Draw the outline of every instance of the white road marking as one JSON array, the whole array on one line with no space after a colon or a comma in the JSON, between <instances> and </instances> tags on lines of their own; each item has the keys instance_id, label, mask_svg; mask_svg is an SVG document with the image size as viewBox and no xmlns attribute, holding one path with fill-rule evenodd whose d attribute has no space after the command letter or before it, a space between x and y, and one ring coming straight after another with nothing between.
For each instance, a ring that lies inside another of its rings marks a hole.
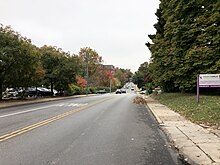
<instances>
[{"instance_id":1,"label":"white road marking","mask_svg":"<svg viewBox=\"0 0 220 165\"><path fill-rule=\"evenodd\" d=\"M82 103L71 103L69 104L58 104L42 107L36 108L24 111L17 112L15 113L8 114L0 116L0 118L9 117L9 116L13 116L17 115L31 112L36 111L38 110L47 108L56 106L63 107L67 106L68 107L79 107L88 105L88 103L80 104Z\"/></svg>"},{"instance_id":2,"label":"white road marking","mask_svg":"<svg viewBox=\"0 0 220 165\"><path fill-rule=\"evenodd\" d=\"M53 106L64 107L79 107L88 105L88 103L71 103L67 104L59 104Z\"/></svg>"},{"instance_id":3,"label":"white road marking","mask_svg":"<svg viewBox=\"0 0 220 165\"><path fill-rule=\"evenodd\" d=\"M48 108L53 106L55 105L50 105L52 106L48 106L36 108L24 111L22 111L14 113L4 115L0 116L0 118L2 118L12 116L26 113L36 111L42 109Z\"/></svg>"}]
</instances>

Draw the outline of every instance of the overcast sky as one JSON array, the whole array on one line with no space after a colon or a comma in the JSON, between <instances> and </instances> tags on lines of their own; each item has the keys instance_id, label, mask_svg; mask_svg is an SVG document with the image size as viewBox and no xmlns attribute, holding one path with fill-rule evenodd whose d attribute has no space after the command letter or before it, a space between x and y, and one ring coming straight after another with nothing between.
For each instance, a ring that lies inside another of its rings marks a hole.
<instances>
[{"instance_id":1,"label":"overcast sky","mask_svg":"<svg viewBox=\"0 0 220 165\"><path fill-rule=\"evenodd\" d=\"M22 35L32 40L32 43L40 47L46 44L47 45L56 46L71 53L78 54L81 47L90 47L96 50L99 55L103 57L104 64L109 64L126 69L131 69L132 72L137 71L140 64L146 61L149 61L150 53L145 44L149 39L147 34L154 34L155 30L153 26L157 21L155 13L159 5L159 0L0 0L0 22L4 25L11 25L11 27Z\"/></svg>"}]
</instances>

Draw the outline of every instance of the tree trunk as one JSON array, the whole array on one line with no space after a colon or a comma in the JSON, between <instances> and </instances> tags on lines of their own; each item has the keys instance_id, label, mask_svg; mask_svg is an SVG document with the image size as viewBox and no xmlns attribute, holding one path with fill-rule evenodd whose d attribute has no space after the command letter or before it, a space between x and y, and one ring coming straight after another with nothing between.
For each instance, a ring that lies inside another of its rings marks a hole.
<instances>
[{"instance_id":1,"label":"tree trunk","mask_svg":"<svg viewBox=\"0 0 220 165\"><path fill-rule=\"evenodd\" d=\"M53 96L53 80L51 78L51 96Z\"/></svg>"},{"instance_id":2,"label":"tree trunk","mask_svg":"<svg viewBox=\"0 0 220 165\"><path fill-rule=\"evenodd\" d=\"M0 100L2 100L2 96L3 88L3 83L4 82L0 81Z\"/></svg>"}]
</instances>

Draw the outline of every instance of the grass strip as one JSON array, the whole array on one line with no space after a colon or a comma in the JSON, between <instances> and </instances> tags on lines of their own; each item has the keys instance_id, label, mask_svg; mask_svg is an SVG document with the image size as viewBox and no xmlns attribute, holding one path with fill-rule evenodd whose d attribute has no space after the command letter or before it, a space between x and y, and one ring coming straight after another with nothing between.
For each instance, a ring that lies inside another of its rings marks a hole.
<instances>
[{"instance_id":1,"label":"grass strip","mask_svg":"<svg viewBox=\"0 0 220 165\"><path fill-rule=\"evenodd\" d=\"M167 106L173 110L177 112L188 119L198 124L204 124L209 126L213 126L219 129L220 125L220 96L201 95L200 97L200 101L198 104L196 101L196 96L195 94L181 93L161 93L163 94L156 95L152 95L153 98L157 100L161 103Z\"/></svg>"}]
</instances>

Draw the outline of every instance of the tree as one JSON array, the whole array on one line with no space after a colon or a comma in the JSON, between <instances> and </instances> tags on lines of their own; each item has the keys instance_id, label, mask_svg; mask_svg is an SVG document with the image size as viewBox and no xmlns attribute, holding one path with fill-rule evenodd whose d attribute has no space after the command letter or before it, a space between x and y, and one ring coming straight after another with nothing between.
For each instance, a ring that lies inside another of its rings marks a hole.
<instances>
[{"instance_id":1,"label":"tree","mask_svg":"<svg viewBox=\"0 0 220 165\"><path fill-rule=\"evenodd\" d=\"M120 84L123 85L127 82L128 82L131 77L132 77L133 73L128 69L116 68L114 73L114 77L120 81Z\"/></svg>"},{"instance_id":2,"label":"tree","mask_svg":"<svg viewBox=\"0 0 220 165\"><path fill-rule=\"evenodd\" d=\"M82 77L78 75L76 77L77 85L82 88L85 88L86 86L86 80Z\"/></svg>"},{"instance_id":3,"label":"tree","mask_svg":"<svg viewBox=\"0 0 220 165\"><path fill-rule=\"evenodd\" d=\"M219 25L219 6L217 0L213 0L209 1L205 0L198 1L194 0L190 1L179 0L174 0L170 1L161 1L160 7L157 11L158 22L154 26L157 31L155 35L149 35L149 37L153 43L146 43L152 54L150 68L152 74L154 83L160 85L165 91L174 91L179 90L183 92L186 91L191 91L195 90L196 84L196 75L200 73L215 73L219 72L219 62L220 55L219 46L220 31L218 27Z\"/></svg>"},{"instance_id":4,"label":"tree","mask_svg":"<svg viewBox=\"0 0 220 165\"><path fill-rule=\"evenodd\" d=\"M70 83L72 83L76 82L75 77L75 76L79 74L80 70L80 61L78 56L74 55L71 56L69 53L64 52L60 49L55 48L57 47L47 46L45 46L40 49L41 53L41 59L42 65L45 71L45 75L44 82L48 87L50 84L51 91L53 91L54 85L57 90L62 91L67 90Z\"/></svg>"},{"instance_id":5,"label":"tree","mask_svg":"<svg viewBox=\"0 0 220 165\"><path fill-rule=\"evenodd\" d=\"M60 91L64 91L68 89L70 83L76 83L76 75L80 74L79 73L79 65L78 60L79 62L78 56L72 56L68 54L64 53L61 59L58 67L56 73L58 77L57 76L57 80L54 85L55 85L56 89Z\"/></svg>"},{"instance_id":6,"label":"tree","mask_svg":"<svg viewBox=\"0 0 220 165\"><path fill-rule=\"evenodd\" d=\"M88 47L83 47L85 48L81 48L79 53L79 57L84 65L85 70L83 76L86 77L87 75L87 71L88 73L88 80L86 80L90 82L90 84L94 84L95 83L94 79L95 79L94 75L97 70L100 66L100 65L102 62L102 57L100 56L99 55L96 51Z\"/></svg>"},{"instance_id":7,"label":"tree","mask_svg":"<svg viewBox=\"0 0 220 165\"><path fill-rule=\"evenodd\" d=\"M88 47L81 48L79 55L70 55L70 53L62 51L62 49L54 46L44 46L39 48L32 44L30 39L23 37L18 33L13 30L10 26L4 26L0 24L0 98L2 98L2 91L7 87L29 87L33 86L37 87L43 85L51 88L52 94L54 86L57 90L62 91L68 90L70 84L74 86L78 81L78 85L83 86L84 80L85 79L81 78L76 80L76 75L80 75L81 77L85 77L87 75L86 71L88 71L89 76L90 84L97 85L101 85L108 86L110 81L108 80L112 79L113 84L118 84L127 81L132 74L130 70L120 69L116 75L116 78L112 77L111 73L107 70L103 70L101 63L102 63L102 57L94 50Z\"/></svg>"},{"instance_id":8,"label":"tree","mask_svg":"<svg viewBox=\"0 0 220 165\"><path fill-rule=\"evenodd\" d=\"M137 73L136 71L135 74L133 76L133 82L138 85L139 88L143 87L148 83L152 82L151 74L150 74L148 62L143 62L145 63L142 63L138 69Z\"/></svg>"},{"instance_id":9,"label":"tree","mask_svg":"<svg viewBox=\"0 0 220 165\"><path fill-rule=\"evenodd\" d=\"M30 40L26 38L21 36L20 34L16 32L9 26L4 27L3 25L0 25L0 97L1 99L2 91L7 87L27 87L27 86L32 84L34 82L32 81L31 81L35 75L37 66L37 59L35 55L36 51L35 47L32 45Z\"/></svg>"}]
</instances>

